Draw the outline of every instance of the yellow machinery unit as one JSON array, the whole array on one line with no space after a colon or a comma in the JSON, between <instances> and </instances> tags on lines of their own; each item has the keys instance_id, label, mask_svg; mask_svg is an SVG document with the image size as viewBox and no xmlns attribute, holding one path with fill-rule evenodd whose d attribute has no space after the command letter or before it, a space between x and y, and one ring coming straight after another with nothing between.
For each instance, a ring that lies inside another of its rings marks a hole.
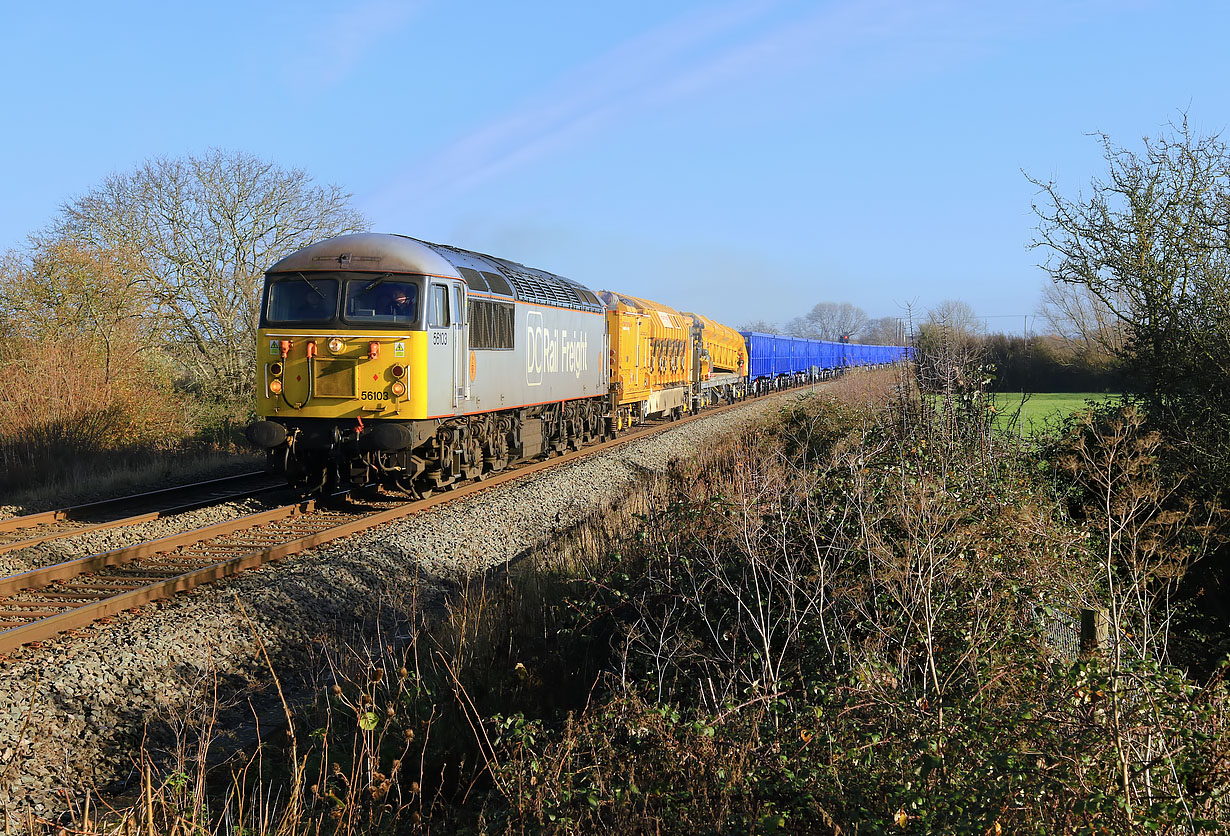
<instances>
[{"instance_id":1,"label":"yellow machinery unit","mask_svg":"<svg viewBox=\"0 0 1230 836\"><path fill-rule=\"evenodd\" d=\"M722 402L731 403L746 397L746 376L748 365L747 348L742 335L733 329L697 314L685 314L693 323L692 343L694 352L693 411Z\"/></svg>"},{"instance_id":2,"label":"yellow machinery unit","mask_svg":"<svg viewBox=\"0 0 1230 836\"><path fill-rule=\"evenodd\" d=\"M612 416L617 429L652 416L666 414L677 416L690 409L690 388L693 378L693 352L691 348L692 319L672 308L651 301L603 290L598 295L606 306L610 352L613 407Z\"/></svg>"},{"instance_id":3,"label":"yellow machinery unit","mask_svg":"<svg viewBox=\"0 0 1230 836\"><path fill-rule=\"evenodd\" d=\"M744 377L747 370L747 359L746 346L742 335L734 329L697 314L691 313L685 315L694 320L701 328L700 338L697 342L700 355L697 371L702 382L716 375L734 373Z\"/></svg>"}]
</instances>

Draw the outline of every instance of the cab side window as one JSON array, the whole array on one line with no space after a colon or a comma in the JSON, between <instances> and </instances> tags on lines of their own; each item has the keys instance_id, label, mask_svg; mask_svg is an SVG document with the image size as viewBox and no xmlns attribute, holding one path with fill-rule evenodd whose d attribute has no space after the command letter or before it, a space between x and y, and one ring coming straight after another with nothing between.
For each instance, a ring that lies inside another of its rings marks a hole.
<instances>
[{"instance_id":1,"label":"cab side window","mask_svg":"<svg viewBox=\"0 0 1230 836\"><path fill-rule=\"evenodd\" d=\"M431 284L431 297L429 319L429 327L448 327L451 323L449 308L449 298L448 287L444 285Z\"/></svg>"}]
</instances>

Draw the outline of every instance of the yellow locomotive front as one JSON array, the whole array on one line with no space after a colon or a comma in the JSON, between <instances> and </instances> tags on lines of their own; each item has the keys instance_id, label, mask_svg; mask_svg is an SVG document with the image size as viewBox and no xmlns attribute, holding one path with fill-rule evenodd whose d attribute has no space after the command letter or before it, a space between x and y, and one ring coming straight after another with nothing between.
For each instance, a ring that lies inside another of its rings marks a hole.
<instances>
[{"instance_id":1,"label":"yellow locomotive front","mask_svg":"<svg viewBox=\"0 0 1230 836\"><path fill-rule=\"evenodd\" d=\"M275 468L304 491L319 492L371 481L371 474L355 472L381 466L381 455L414 446L413 420L427 417L427 335L423 323L424 277L363 271L272 271L267 275L258 344L256 413L262 420L248 429L248 439L269 450Z\"/></svg>"},{"instance_id":2,"label":"yellow locomotive front","mask_svg":"<svg viewBox=\"0 0 1230 836\"><path fill-rule=\"evenodd\" d=\"M406 276L352 274L347 276L295 274L288 276L271 275L267 284L267 314L258 333L258 345L265 348L258 369L257 413L262 417L344 419L425 417L425 405L412 389L419 376L410 374L412 368L424 369L426 335L418 323L422 281ZM338 318L339 300L344 313Z\"/></svg>"}]
</instances>

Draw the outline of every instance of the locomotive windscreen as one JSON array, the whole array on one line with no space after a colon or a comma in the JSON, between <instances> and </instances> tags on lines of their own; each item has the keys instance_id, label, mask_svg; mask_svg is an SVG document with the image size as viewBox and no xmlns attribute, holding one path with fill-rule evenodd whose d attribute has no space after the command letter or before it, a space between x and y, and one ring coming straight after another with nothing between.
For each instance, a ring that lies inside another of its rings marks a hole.
<instances>
[{"instance_id":1,"label":"locomotive windscreen","mask_svg":"<svg viewBox=\"0 0 1230 836\"><path fill-rule=\"evenodd\" d=\"M267 315L268 320L281 323L300 322L321 322L334 319L336 315L339 282L333 278L310 278L301 273L296 273L278 280L271 280L269 284Z\"/></svg>"},{"instance_id":2,"label":"locomotive windscreen","mask_svg":"<svg viewBox=\"0 0 1230 836\"><path fill-rule=\"evenodd\" d=\"M289 274L272 274L268 277L265 321L277 324L315 324L333 323L381 327L395 327L401 330L418 330L421 326L423 281L422 277L399 274L294 272Z\"/></svg>"},{"instance_id":3,"label":"locomotive windscreen","mask_svg":"<svg viewBox=\"0 0 1230 836\"><path fill-rule=\"evenodd\" d=\"M352 280L347 282L344 316L348 322L360 322L378 324L417 323L419 306L419 282L381 278L365 282Z\"/></svg>"}]
</instances>

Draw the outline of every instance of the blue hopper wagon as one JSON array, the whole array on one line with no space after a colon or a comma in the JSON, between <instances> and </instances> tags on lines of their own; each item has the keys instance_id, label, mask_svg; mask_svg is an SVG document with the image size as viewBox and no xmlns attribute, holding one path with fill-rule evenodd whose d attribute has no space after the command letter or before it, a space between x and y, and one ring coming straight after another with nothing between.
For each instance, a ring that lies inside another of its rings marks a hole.
<instances>
[{"instance_id":1,"label":"blue hopper wagon","mask_svg":"<svg viewBox=\"0 0 1230 836\"><path fill-rule=\"evenodd\" d=\"M913 351L911 347L875 345L816 340L790 336L740 331L748 347L748 367L753 391L758 393L836 376L851 367L881 366L912 358Z\"/></svg>"}]
</instances>

